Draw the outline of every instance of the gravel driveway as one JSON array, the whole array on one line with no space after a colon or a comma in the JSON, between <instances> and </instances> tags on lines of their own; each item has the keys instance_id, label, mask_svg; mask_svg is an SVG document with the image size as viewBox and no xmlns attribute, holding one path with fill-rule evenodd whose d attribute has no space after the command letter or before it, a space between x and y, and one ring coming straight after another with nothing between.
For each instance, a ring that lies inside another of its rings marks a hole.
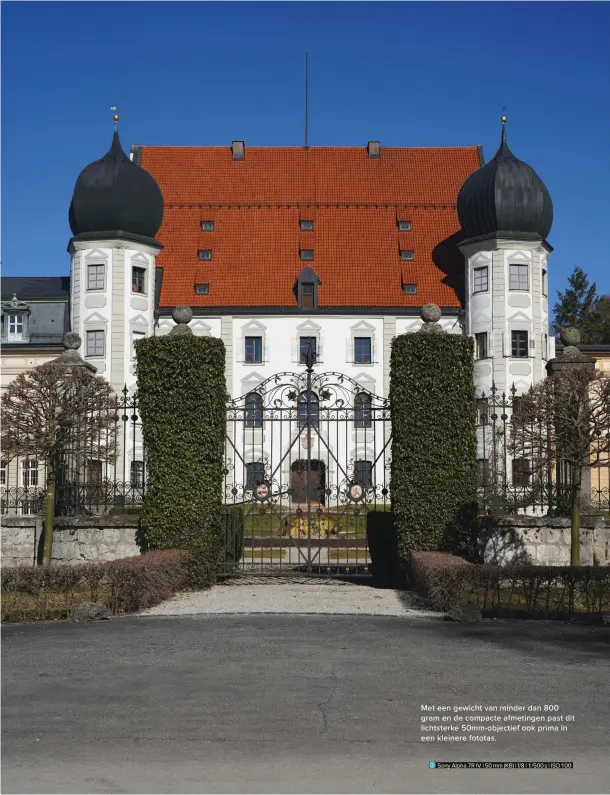
<instances>
[{"instance_id":1,"label":"gravel driveway","mask_svg":"<svg viewBox=\"0 0 610 795\"><path fill-rule=\"evenodd\" d=\"M304 579L291 579L264 581L252 578L217 585L208 590L182 593L161 604L144 611L140 615L147 616L156 615L237 614L302 614L412 616L441 618L440 614L427 610L421 598L413 592L384 589L334 580Z\"/></svg>"}]
</instances>

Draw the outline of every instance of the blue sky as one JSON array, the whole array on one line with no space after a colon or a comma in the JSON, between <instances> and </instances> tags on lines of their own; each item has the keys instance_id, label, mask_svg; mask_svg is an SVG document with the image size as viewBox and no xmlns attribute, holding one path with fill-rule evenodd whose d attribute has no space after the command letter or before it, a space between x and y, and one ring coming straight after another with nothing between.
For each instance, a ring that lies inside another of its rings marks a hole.
<instances>
[{"instance_id":1,"label":"blue sky","mask_svg":"<svg viewBox=\"0 0 610 795\"><path fill-rule=\"evenodd\" d=\"M123 148L133 143L164 145L229 145L232 139L244 139L247 145L302 145L304 51L310 52L310 145L364 145L373 138L388 146L482 145L486 159L492 158L499 143L502 106L507 105L509 143L514 153L534 167L550 189L556 216L549 240L555 249L549 268L551 290L562 289L575 264L580 264L597 283L599 292L610 292L610 265L605 233L609 217L610 47L610 5L606 3L318 2L174 3L158 2L3 2L2 10L2 255L4 275L67 275L68 209L74 182L83 166L107 152L112 132L110 105L119 106Z\"/></svg>"}]
</instances>

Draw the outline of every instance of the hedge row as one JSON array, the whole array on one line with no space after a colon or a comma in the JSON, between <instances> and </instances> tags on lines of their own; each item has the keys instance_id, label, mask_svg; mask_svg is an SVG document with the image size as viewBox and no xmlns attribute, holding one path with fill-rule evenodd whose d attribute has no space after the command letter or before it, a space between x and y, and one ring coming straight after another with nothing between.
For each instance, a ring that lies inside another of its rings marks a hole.
<instances>
[{"instance_id":1,"label":"hedge row","mask_svg":"<svg viewBox=\"0 0 610 795\"><path fill-rule=\"evenodd\" d=\"M458 335L439 333L410 333L397 336L392 343L390 399L392 410L392 457L391 484L392 506L396 521L398 552L403 567L407 567L411 550L445 550L474 558L477 553L477 480L473 340Z\"/></svg>"},{"instance_id":2,"label":"hedge row","mask_svg":"<svg viewBox=\"0 0 610 795\"><path fill-rule=\"evenodd\" d=\"M472 564L461 558L449 554L434 552L412 552L410 565L411 577L416 589L436 609L445 611L452 605L475 601L479 606L483 615L489 617L568 619L581 616L595 618L610 610L610 567L592 566L543 566L521 565L505 566Z\"/></svg>"},{"instance_id":3,"label":"hedge row","mask_svg":"<svg viewBox=\"0 0 610 795\"><path fill-rule=\"evenodd\" d=\"M137 343L137 366L138 396L149 475L149 484L141 516L141 525L150 549L177 548L191 550L191 578L204 588L213 581L221 551L222 527L221 523L223 464L226 414L225 347L220 339L210 337L200 338L185 334L148 338Z\"/></svg>"},{"instance_id":4,"label":"hedge row","mask_svg":"<svg viewBox=\"0 0 610 795\"><path fill-rule=\"evenodd\" d=\"M48 567L18 567L3 569L1 586L2 598L1 613L3 622L67 619L79 603L91 601L106 605L114 615L138 611L160 603L188 585L188 554L182 550L153 551L137 557L102 563L91 563L75 565L59 565Z\"/></svg>"}]
</instances>

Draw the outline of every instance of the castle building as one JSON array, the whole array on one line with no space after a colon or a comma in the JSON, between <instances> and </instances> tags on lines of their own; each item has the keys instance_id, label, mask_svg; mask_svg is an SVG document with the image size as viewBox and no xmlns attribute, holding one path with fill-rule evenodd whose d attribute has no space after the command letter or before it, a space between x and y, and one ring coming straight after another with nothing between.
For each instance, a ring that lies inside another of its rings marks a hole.
<instances>
[{"instance_id":1,"label":"castle building","mask_svg":"<svg viewBox=\"0 0 610 795\"><path fill-rule=\"evenodd\" d=\"M555 354L548 331L548 237L552 220L552 203L547 189L531 167L516 158L509 149L503 124L501 146L492 160L485 165L480 147L387 148L372 140L366 147L248 147L240 140L227 147L172 147L132 146L130 157L123 151L116 131L108 154L86 167L76 181L70 212L71 328L83 338L83 355L118 389L135 386L134 342L141 337L170 332L174 307L185 304L193 309L192 332L222 338L227 350L226 375L230 396L245 395L271 375L303 368L308 345L315 351L317 369L345 373L375 395L388 395L390 348L393 336L421 328L420 307L431 302L440 305L444 330L473 336L476 350L475 380L478 392L515 386L520 393L545 375L545 362Z\"/></svg>"}]
</instances>

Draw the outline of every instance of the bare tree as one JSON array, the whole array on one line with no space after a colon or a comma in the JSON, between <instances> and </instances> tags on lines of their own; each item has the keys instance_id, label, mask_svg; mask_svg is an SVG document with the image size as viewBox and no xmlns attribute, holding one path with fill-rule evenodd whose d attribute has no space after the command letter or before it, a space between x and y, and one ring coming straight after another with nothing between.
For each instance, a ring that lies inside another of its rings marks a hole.
<instances>
[{"instance_id":1,"label":"bare tree","mask_svg":"<svg viewBox=\"0 0 610 795\"><path fill-rule=\"evenodd\" d=\"M1 401L2 413L1 441L4 454L8 460L18 456L34 457L46 463L45 527L43 565L49 565L51 560L55 501L56 465L61 456L69 455L72 464L80 468L90 459L114 463L117 453L117 397L104 377L92 375L85 367L73 367L55 362L50 362L18 375L7 387Z\"/></svg>"},{"instance_id":2,"label":"bare tree","mask_svg":"<svg viewBox=\"0 0 610 795\"><path fill-rule=\"evenodd\" d=\"M580 565L580 548L581 496L583 484L583 475L587 469L610 465L610 379L591 368L568 368L541 381L519 400L518 408L513 415L510 448L511 454L528 458L539 475L557 468L568 475L567 489L571 506L571 565Z\"/></svg>"}]
</instances>

